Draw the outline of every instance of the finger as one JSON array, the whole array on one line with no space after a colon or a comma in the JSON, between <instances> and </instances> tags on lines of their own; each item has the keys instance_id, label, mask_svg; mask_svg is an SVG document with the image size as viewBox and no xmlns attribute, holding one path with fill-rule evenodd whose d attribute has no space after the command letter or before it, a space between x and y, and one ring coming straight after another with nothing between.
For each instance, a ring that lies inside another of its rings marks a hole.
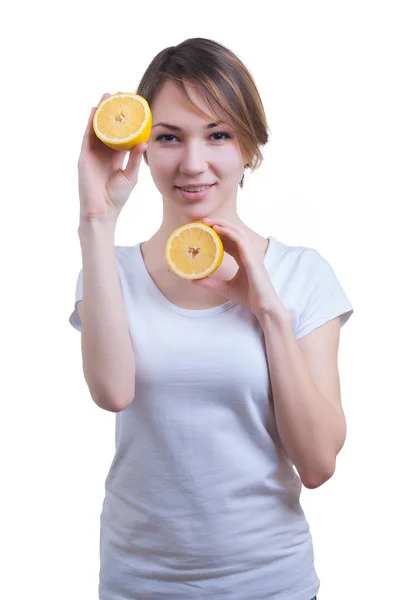
<instances>
[{"instance_id":1,"label":"finger","mask_svg":"<svg viewBox=\"0 0 401 600\"><path fill-rule=\"evenodd\" d=\"M87 126L83 138L81 149L81 151L85 150L89 150L93 148L93 144L96 142L97 138L93 128L93 118L96 111L101 102L106 98L111 95L108 93L104 93L97 107L92 107L87 124Z\"/></svg>"},{"instance_id":2,"label":"finger","mask_svg":"<svg viewBox=\"0 0 401 600\"><path fill-rule=\"evenodd\" d=\"M81 152L91 149L93 145L93 140L92 138L95 134L93 128L93 118L97 108L95 107L91 109L87 125L83 138L81 148Z\"/></svg>"},{"instance_id":3,"label":"finger","mask_svg":"<svg viewBox=\"0 0 401 600\"><path fill-rule=\"evenodd\" d=\"M224 219L218 218L211 218L205 217L202 221L206 224L210 226L216 225L224 227L228 227L237 232L237 233L241 233L241 230L235 225Z\"/></svg>"},{"instance_id":4,"label":"finger","mask_svg":"<svg viewBox=\"0 0 401 600\"><path fill-rule=\"evenodd\" d=\"M231 247L238 247L239 250L247 243L243 236L239 232L234 230L232 226L229 226L214 224L212 228L219 234L219 236L224 238L231 242Z\"/></svg>"},{"instance_id":5,"label":"finger","mask_svg":"<svg viewBox=\"0 0 401 600\"><path fill-rule=\"evenodd\" d=\"M224 219L218 218L204 218L202 221L217 231L219 231L221 235L226 235L230 239L234 241L238 247L241 243L245 245L248 241L243 232L239 227Z\"/></svg>"},{"instance_id":6,"label":"finger","mask_svg":"<svg viewBox=\"0 0 401 600\"><path fill-rule=\"evenodd\" d=\"M221 225L214 224L213 228L222 239L223 245L226 252L235 258L236 261L240 263L245 267L252 264L253 260L252 259L251 249L248 241L240 230L231 224Z\"/></svg>"},{"instance_id":7,"label":"finger","mask_svg":"<svg viewBox=\"0 0 401 600\"><path fill-rule=\"evenodd\" d=\"M124 172L125 177L132 183L136 183L138 179L138 174L142 158L142 157L148 146L145 142L135 147L131 150L128 162L126 168Z\"/></svg>"}]
</instances>

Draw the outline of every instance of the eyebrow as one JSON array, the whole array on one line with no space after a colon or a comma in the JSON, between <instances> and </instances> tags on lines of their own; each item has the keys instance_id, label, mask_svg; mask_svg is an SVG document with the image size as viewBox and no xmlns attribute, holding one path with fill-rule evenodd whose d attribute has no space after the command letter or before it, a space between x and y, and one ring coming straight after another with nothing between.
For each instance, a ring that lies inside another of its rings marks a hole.
<instances>
[{"instance_id":1,"label":"eyebrow","mask_svg":"<svg viewBox=\"0 0 401 600\"><path fill-rule=\"evenodd\" d=\"M152 129L158 126L162 126L173 131L181 131L181 128L175 125L172 125L164 122L160 122L154 125L153 125ZM217 127L222 123L220 122L214 122L206 125L204 128L206 130Z\"/></svg>"}]
</instances>

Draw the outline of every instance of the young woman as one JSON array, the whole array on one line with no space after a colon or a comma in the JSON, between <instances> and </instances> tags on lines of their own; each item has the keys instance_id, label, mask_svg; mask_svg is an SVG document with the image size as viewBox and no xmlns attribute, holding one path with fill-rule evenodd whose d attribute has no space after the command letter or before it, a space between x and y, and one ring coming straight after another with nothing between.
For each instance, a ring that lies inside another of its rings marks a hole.
<instances>
[{"instance_id":1,"label":"young woman","mask_svg":"<svg viewBox=\"0 0 401 600\"><path fill-rule=\"evenodd\" d=\"M268 129L262 103L250 73L234 53L212 40L195 38L159 52L146 71L136 92L148 100L154 117L150 141L133 149L123 172L124 153L110 150L97 139L92 129L93 108L84 137L79 162L80 221L78 232L82 251L82 269L79 275L71 324L81 332L84 375L93 400L99 407L116 413L116 452L106 480L106 493L101 516L99 596L101 600L218 600L312 600L319 588L309 527L299 502L301 487L317 488L333 475L337 455L344 443L346 427L341 402L337 359L340 331L353 309L329 263L313 248L292 246L249 228L237 215L237 193L246 169L255 170L263 160L260 149L268 140ZM209 277L194 282L181 279L169 270L163 254L169 234L180 225L199 220L213 226L225 244L224 263ZM131 247L114 246L116 220L135 186L142 155L163 201L162 225L151 238Z\"/></svg>"}]
</instances>

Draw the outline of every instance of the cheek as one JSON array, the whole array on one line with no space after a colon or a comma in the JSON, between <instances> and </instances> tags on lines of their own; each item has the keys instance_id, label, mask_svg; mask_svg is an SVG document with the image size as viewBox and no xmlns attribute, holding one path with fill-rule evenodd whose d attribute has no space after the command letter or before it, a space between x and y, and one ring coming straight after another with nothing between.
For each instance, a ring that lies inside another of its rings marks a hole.
<instances>
[{"instance_id":1,"label":"cheek","mask_svg":"<svg viewBox=\"0 0 401 600\"><path fill-rule=\"evenodd\" d=\"M244 167L244 162L240 152L235 148L231 147L224 150L220 155L220 163L224 169L226 171L236 177L238 172L242 171Z\"/></svg>"},{"instance_id":2,"label":"cheek","mask_svg":"<svg viewBox=\"0 0 401 600\"><path fill-rule=\"evenodd\" d=\"M149 166L152 176L155 181L159 181L163 180L166 176L171 176L175 169L175 162L172 156L167 153L154 152L148 155L149 162Z\"/></svg>"}]
</instances>

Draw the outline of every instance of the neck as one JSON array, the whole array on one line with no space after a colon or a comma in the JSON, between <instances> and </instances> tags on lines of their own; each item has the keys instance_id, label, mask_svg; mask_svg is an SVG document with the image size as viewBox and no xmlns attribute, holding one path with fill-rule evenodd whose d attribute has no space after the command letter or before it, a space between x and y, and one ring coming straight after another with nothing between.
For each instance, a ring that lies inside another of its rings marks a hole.
<instances>
[{"instance_id":1,"label":"neck","mask_svg":"<svg viewBox=\"0 0 401 600\"><path fill-rule=\"evenodd\" d=\"M262 247L263 253L266 243L266 239L255 232L251 229L242 221L237 212L236 201L231 201L219 206L215 211L208 211L204 209L198 212L192 209L185 212L182 206L177 208L163 198L163 217L162 222L158 230L142 246L143 252L155 256L164 256L164 249L168 238L173 231L179 227L188 223L200 221L204 218L220 218L226 220L239 228L246 233L253 244L258 248Z\"/></svg>"},{"instance_id":2,"label":"neck","mask_svg":"<svg viewBox=\"0 0 401 600\"><path fill-rule=\"evenodd\" d=\"M188 211L181 210L185 207L177 207L173 206L168 202L163 201L163 218L159 230L153 235L152 241L155 237L165 243L172 232L179 227L188 223L202 221L203 218L221 218L241 228L247 228L240 218L237 212L236 202L228 202L220 206L214 211L207 210L207 207L202 207L198 210L190 206Z\"/></svg>"}]
</instances>

